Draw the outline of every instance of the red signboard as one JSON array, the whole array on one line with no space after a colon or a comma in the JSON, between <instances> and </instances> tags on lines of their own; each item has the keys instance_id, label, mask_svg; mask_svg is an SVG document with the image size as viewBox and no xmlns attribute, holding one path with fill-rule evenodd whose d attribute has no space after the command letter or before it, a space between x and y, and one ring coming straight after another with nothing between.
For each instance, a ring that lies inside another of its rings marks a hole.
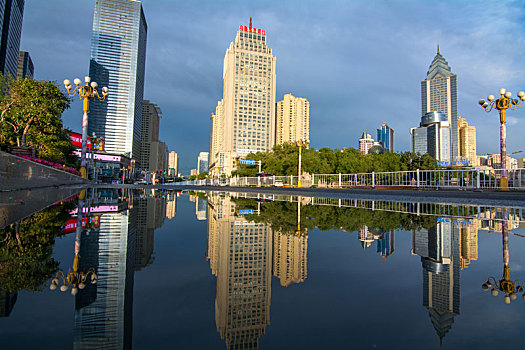
<instances>
[{"instance_id":1,"label":"red signboard","mask_svg":"<svg viewBox=\"0 0 525 350\"><path fill-rule=\"evenodd\" d=\"M87 149L93 149L97 150L104 151L104 140L97 138L88 137L87 142ZM82 147L82 135L71 131L67 131L69 138L70 141L75 147L80 148Z\"/></svg>"},{"instance_id":2,"label":"red signboard","mask_svg":"<svg viewBox=\"0 0 525 350\"><path fill-rule=\"evenodd\" d=\"M99 227L100 225L100 216L95 216L93 217L83 217L82 220L82 228L84 229L89 222L90 227ZM62 233L65 234L73 232L75 232L77 227L77 218L73 218L69 220L68 220L64 226L62 228Z\"/></svg>"}]
</instances>

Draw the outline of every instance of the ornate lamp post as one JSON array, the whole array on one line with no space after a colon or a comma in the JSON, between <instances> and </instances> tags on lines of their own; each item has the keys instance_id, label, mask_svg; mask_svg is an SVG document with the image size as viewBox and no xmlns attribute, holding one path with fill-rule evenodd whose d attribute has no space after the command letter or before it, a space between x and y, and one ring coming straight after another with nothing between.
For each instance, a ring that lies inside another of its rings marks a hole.
<instances>
[{"instance_id":1,"label":"ornate lamp post","mask_svg":"<svg viewBox=\"0 0 525 350\"><path fill-rule=\"evenodd\" d=\"M85 80L86 85L81 85L81 80L77 78L74 81L75 87L72 91L72 86L69 80L64 80L64 84L69 96L75 96L77 93L82 101L83 99L83 110L84 112L82 122L82 137L81 160L81 173L83 178L87 178L86 163L86 155L87 133L88 122L89 104L89 99L96 97L102 102L108 94L108 87L102 87L102 95L100 95L96 89L99 85L95 82L92 82L90 77L86 75Z\"/></svg>"},{"instance_id":2,"label":"ornate lamp post","mask_svg":"<svg viewBox=\"0 0 525 350\"><path fill-rule=\"evenodd\" d=\"M89 276L91 275L90 280L91 284L96 284L97 280L97 275L94 268L89 268L87 272L79 271L79 256L80 255L76 254L74 260L72 270L71 267L66 275L63 271L58 271L55 277L52 281L50 287L51 290L56 290L60 281L62 284L59 289L64 292L68 290L70 285L72 286L71 294L75 296L78 292L78 289L84 289Z\"/></svg>"},{"instance_id":3,"label":"ornate lamp post","mask_svg":"<svg viewBox=\"0 0 525 350\"><path fill-rule=\"evenodd\" d=\"M502 279L497 280L493 277L488 277L486 281L482 285L482 289L488 291L490 288L492 296L498 296L498 290L505 293L504 302L509 305L512 300L518 299L516 293L523 292L525 287L524 283L519 280L514 281L510 280L509 254L508 231L508 212L505 207L502 212L503 216L502 227L502 237L504 270ZM522 297L525 301L525 292Z\"/></svg>"},{"instance_id":4,"label":"ornate lamp post","mask_svg":"<svg viewBox=\"0 0 525 350\"><path fill-rule=\"evenodd\" d=\"M489 95L487 98L488 102L481 98L478 102L485 111L489 112L494 108L498 110L500 114L500 151L502 175L502 188L507 188L507 176L506 153L506 110L510 108L512 110L524 106L525 96L525 92L521 91L516 95L520 98L520 100L511 98L512 94L510 91L507 91L503 88L499 90L501 97L496 100L494 95Z\"/></svg>"},{"instance_id":5,"label":"ornate lamp post","mask_svg":"<svg viewBox=\"0 0 525 350\"><path fill-rule=\"evenodd\" d=\"M296 146L300 147L299 148L298 169L298 187L301 187L301 176L302 172L301 168L302 164L302 147L308 147L309 143L307 140L299 139L301 140L296 141Z\"/></svg>"}]
</instances>

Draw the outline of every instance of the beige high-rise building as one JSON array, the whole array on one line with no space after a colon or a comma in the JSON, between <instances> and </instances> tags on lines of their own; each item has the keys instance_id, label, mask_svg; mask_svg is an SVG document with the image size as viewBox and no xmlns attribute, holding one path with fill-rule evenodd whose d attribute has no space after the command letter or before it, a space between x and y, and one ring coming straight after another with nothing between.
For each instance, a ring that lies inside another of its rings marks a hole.
<instances>
[{"instance_id":1,"label":"beige high-rise building","mask_svg":"<svg viewBox=\"0 0 525 350\"><path fill-rule=\"evenodd\" d=\"M276 103L276 144L291 143L301 140L305 140L309 142L309 101L305 98L296 97L290 93L283 96L283 100Z\"/></svg>"},{"instance_id":2,"label":"beige high-rise building","mask_svg":"<svg viewBox=\"0 0 525 350\"><path fill-rule=\"evenodd\" d=\"M236 159L245 157L250 152L271 150L275 142L275 111L276 59L272 54L272 49L267 46L267 38L265 30L254 28L250 20L250 25L240 27L235 39L227 50L224 58L223 75L223 90L222 111L216 114L212 119L218 118L222 112L222 120L216 122L223 127L223 139L217 142L215 153L212 157L213 167L219 167L218 163L221 159L221 153L223 163L220 172L229 175L236 167ZM211 144L214 144L213 135L217 135L218 131L211 134ZM212 168L211 173L215 175L220 171Z\"/></svg>"},{"instance_id":3,"label":"beige high-rise building","mask_svg":"<svg viewBox=\"0 0 525 350\"><path fill-rule=\"evenodd\" d=\"M371 135L365 132L364 131L359 141L359 150L361 154L367 154L369 150L373 145L374 147L374 140L371 136Z\"/></svg>"},{"instance_id":4,"label":"beige high-rise building","mask_svg":"<svg viewBox=\"0 0 525 350\"><path fill-rule=\"evenodd\" d=\"M470 161L470 166L479 166L476 146L476 128L473 126L469 126L465 118L458 117L459 144L460 157L464 160Z\"/></svg>"},{"instance_id":5,"label":"beige high-rise building","mask_svg":"<svg viewBox=\"0 0 525 350\"><path fill-rule=\"evenodd\" d=\"M307 232L298 236L293 234L289 234L278 232L274 232L274 245L273 268L273 275L280 279L281 286L288 286L294 283L303 283L307 276L307 245L308 237Z\"/></svg>"},{"instance_id":6,"label":"beige high-rise building","mask_svg":"<svg viewBox=\"0 0 525 350\"><path fill-rule=\"evenodd\" d=\"M169 175L174 177L178 176L178 154L174 151L169 152L168 166L169 172L168 170Z\"/></svg>"},{"instance_id":7,"label":"beige high-rise building","mask_svg":"<svg viewBox=\"0 0 525 350\"><path fill-rule=\"evenodd\" d=\"M460 263L461 269L468 268L472 260L478 260L478 226L479 220L473 219L473 224L465 227L460 227L460 255L461 259Z\"/></svg>"},{"instance_id":8,"label":"beige high-rise building","mask_svg":"<svg viewBox=\"0 0 525 350\"><path fill-rule=\"evenodd\" d=\"M214 114L213 112L210 117L211 121L210 140L210 149L209 164L210 170L214 165L215 161L217 157L217 154L221 147L224 143L224 105L223 100L219 100L217 104Z\"/></svg>"}]
</instances>

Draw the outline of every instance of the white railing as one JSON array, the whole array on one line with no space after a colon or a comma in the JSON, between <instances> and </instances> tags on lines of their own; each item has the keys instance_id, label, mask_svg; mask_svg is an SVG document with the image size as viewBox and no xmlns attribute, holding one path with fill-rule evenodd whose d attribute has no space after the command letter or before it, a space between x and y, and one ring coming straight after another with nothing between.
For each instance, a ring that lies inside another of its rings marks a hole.
<instances>
[{"instance_id":1,"label":"white railing","mask_svg":"<svg viewBox=\"0 0 525 350\"><path fill-rule=\"evenodd\" d=\"M484 170L478 169L456 170L423 170L388 172L380 172L349 174L319 174L303 175L301 179L301 187L336 188L376 188L391 189L402 188L441 189L477 190L489 189L496 190L500 189L519 190L525 190L525 169L506 170L506 178L504 170L498 169ZM262 187L298 187L298 176L267 176L265 177L237 177L188 181L173 184L178 185L217 186ZM507 183L505 187L505 177Z\"/></svg>"}]
</instances>

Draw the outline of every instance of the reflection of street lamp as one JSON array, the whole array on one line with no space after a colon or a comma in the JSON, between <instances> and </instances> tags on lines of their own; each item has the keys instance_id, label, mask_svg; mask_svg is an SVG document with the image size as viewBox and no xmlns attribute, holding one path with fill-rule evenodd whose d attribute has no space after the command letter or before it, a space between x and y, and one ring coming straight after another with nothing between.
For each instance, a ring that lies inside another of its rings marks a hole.
<instances>
[{"instance_id":1,"label":"reflection of street lamp","mask_svg":"<svg viewBox=\"0 0 525 350\"><path fill-rule=\"evenodd\" d=\"M301 139L296 141L296 146L300 147L299 148L298 168L298 187L301 187L301 173L302 153L302 147L308 147L309 143L307 140L306 140Z\"/></svg>"},{"instance_id":2,"label":"reflection of street lamp","mask_svg":"<svg viewBox=\"0 0 525 350\"><path fill-rule=\"evenodd\" d=\"M495 100L495 96L490 94L487 98L488 102L483 99L479 100L479 103L484 110L488 112L495 108L500 112L500 151L502 175L502 188L507 188L507 176L506 153L506 110L510 108L512 110L524 106L525 96L525 92L521 91L517 94L521 101L511 98L512 94L510 91L507 91L503 88L499 90L501 97Z\"/></svg>"},{"instance_id":3,"label":"reflection of street lamp","mask_svg":"<svg viewBox=\"0 0 525 350\"><path fill-rule=\"evenodd\" d=\"M71 292L72 295L76 295L78 293L78 289L85 289L87 279L91 274L90 282L94 285L97 281L97 275L94 268L89 268L87 272L79 271L79 255L76 253L73 264L73 269L70 268L66 276L62 271L58 271L55 277L52 281L50 287L51 290L55 290L61 280L62 284L59 289L64 292L68 290L70 284L73 286Z\"/></svg>"},{"instance_id":4,"label":"reflection of street lamp","mask_svg":"<svg viewBox=\"0 0 525 350\"><path fill-rule=\"evenodd\" d=\"M523 292L525 286L520 280L512 281L510 279L510 272L509 263L510 259L509 255L508 232L508 212L506 208L503 208L502 215L503 213L502 228L502 235L503 255L504 267L503 278L498 281L493 277L489 277L482 285L482 290L487 290L491 288L491 294L495 296L499 295L498 290L505 293L504 302L509 305L512 299L516 301L517 297L516 293ZM522 297L525 301L525 292Z\"/></svg>"},{"instance_id":5,"label":"reflection of street lamp","mask_svg":"<svg viewBox=\"0 0 525 350\"><path fill-rule=\"evenodd\" d=\"M102 102L108 94L108 87L102 87L102 95L101 97L96 89L99 85L95 82L92 82L90 77L86 75L85 80L86 85L80 85L82 81L78 78L74 79L75 88L71 91L72 86L69 80L64 80L64 84L69 96L74 96L78 93L79 97L83 100L83 110L84 112L82 122L82 137L81 160L81 173L83 178L87 178L86 163L86 154L87 134L89 103L89 99L96 97Z\"/></svg>"}]
</instances>

